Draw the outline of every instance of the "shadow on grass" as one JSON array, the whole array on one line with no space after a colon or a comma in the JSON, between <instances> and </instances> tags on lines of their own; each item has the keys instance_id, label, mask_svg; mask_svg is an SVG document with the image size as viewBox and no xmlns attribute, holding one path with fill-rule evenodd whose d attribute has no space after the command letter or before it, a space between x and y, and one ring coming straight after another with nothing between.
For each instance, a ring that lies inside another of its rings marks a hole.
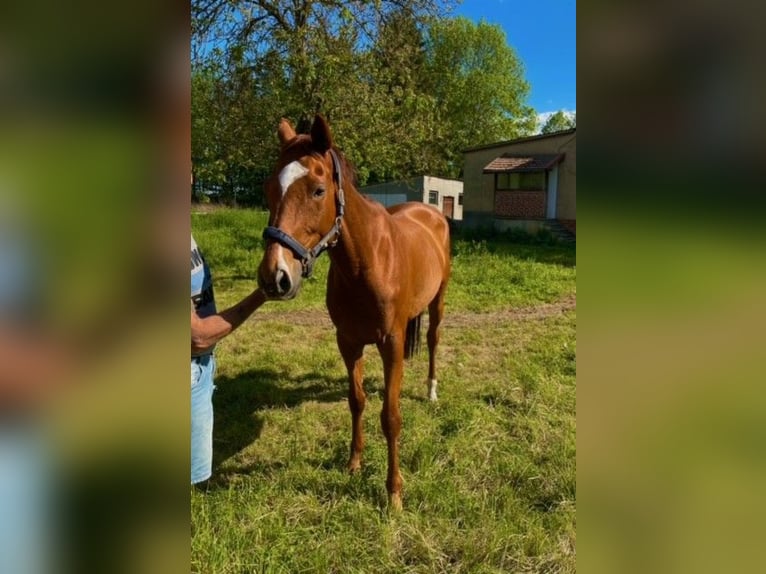
<instances>
[{"instance_id":1,"label":"shadow on grass","mask_svg":"<svg viewBox=\"0 0 766 574\"><path fill-rule=\"evenodd\" d=\"M293 407L306 401L337 402L347 396L347 385L345 377L328 378L326 374L315 372L310 372L295 376L269 369L252 369L233 377L222 376L215 378L216 389L213 400L214 410L214 445L213 466L215 470L222 462L235 455L260 437L264 422L258 411L274 407Z\"/></svg>"},{"instance_id":2,"label":"shadow on grass","mask_svg":"<svg viewBox=\"0 0 766 574\"><path fill-rule=\"evenodd\" d=\"M290 460L273 461L251 460L243 464L226 465L222 470L221 464L241 452L259 438L264 426L263 410L276 407L294 407L307 401L336 402L347 398L348 384L345 376L329 378L327 374L314 371L295 375L269 369L252 369L233 377L222 376L216 377L216 390L214 394L214 438L213 477L198 490L207 491L226 490L243 478L251 475L270 476L290 465ZM368 500L372 504L385 506L386 497L382 482L385 478L385 470L366 463L361 471L338 482L337 475L322 477L319 481L309 482L301 488L320 497L335 498L342 495ZM332 444L322 456L319 466L324 472L347 474L345 469L348 458L348 441L351 437L350 433L342 441ZM377 392L384 382L378 376L365 377L365 387L368 397Z\"/></svg>"}]
</instances>

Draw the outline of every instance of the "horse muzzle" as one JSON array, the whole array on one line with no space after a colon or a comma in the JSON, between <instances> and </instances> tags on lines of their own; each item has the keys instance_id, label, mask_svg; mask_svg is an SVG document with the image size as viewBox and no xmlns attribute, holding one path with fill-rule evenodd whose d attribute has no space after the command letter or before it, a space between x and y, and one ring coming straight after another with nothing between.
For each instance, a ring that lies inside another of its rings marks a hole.
<instances>
[{"instance_id":1,"label":"horse muzzle","mask_svg":"<svg viewBox=\"0 0 766 574\"><path fill-rule=\"evenodd\" d=\"M302 266L300 262L285 254L284 250L279 244L270 246L260 266L258 274L258 285L270 299L285 300L293 299L299 292L302 281Z\"/></svg>"}]
</instances>

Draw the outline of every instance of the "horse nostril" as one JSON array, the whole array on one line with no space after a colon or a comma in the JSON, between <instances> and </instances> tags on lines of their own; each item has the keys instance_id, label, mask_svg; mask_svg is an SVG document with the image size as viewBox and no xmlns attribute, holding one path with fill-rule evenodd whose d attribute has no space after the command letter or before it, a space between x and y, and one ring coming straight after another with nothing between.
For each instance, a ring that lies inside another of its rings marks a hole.
<instances>
[{"instance_id":1,"label":"horse nostril","mask_svg":"<svg viewBox=\"0 0 766 574\"><path fill-rule=\"evenodd\" d=\"M276 280L277 290L280 294L284 294L289 292L292 286L292 282L288 273L282 270L283 269L278 269L276 275Z\"/></svg>"}]
</instances>

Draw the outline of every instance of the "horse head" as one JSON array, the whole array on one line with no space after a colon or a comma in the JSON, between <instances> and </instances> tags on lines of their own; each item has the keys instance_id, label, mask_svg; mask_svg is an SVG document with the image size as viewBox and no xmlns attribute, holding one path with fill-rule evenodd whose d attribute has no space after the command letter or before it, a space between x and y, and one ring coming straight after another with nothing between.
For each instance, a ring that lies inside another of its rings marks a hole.
<instances>
[{"instance_id":1,"label":"horse head","mask_svg":"<svg viewBox=\"0 0 766 574\"><path fill-rule=\"evenodd\" d=\"M264 233L266 249L258 271L258 285L272 298L291 299L298 293L303 277L310 277L316 257L338 240L345 202L342 187L341 165L336 152L332 148L332 138L329 127L322 116L316 115L310 133L298 135L288 120L282 119L277 130L281 148L275 170L265 184L265 193L270 213L269 226Z\"/></svg>"}]
</instances>

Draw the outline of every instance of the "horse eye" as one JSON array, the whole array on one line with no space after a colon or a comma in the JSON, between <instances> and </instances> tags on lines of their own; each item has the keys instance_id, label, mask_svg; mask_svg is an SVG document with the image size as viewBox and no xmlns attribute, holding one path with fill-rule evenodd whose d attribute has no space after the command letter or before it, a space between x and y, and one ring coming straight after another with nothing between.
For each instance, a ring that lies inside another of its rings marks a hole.
<instances>
[{"instance_id":1,"label":"horse eye","mask_svg":"<svg viewBox=\"0 0 766 574\"><path fill-rule=\"evenodd\" d=\"M323 187L318 187L314 192L314 197L318 198L323 196L325 193L325 188Z\"/></svg>"}]
</instances>

